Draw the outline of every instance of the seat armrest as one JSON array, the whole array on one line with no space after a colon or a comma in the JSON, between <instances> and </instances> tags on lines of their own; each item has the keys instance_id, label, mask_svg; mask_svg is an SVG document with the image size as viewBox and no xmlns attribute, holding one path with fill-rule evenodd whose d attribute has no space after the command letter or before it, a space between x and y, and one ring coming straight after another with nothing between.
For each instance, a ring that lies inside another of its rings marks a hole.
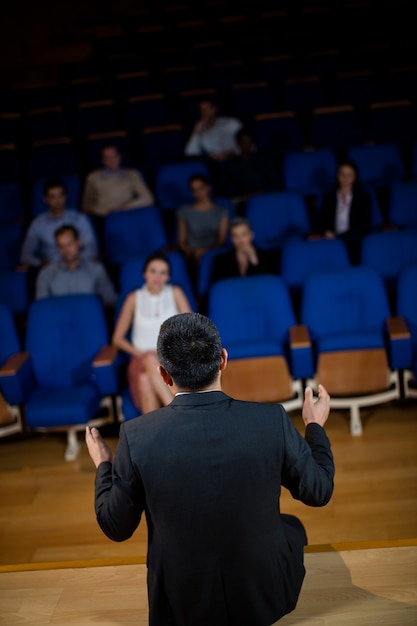
<instances>
[{"instance_id":1,"label":"seat armrest","mask_svg":"<svg viewBox=\"0 0 417 626\"><path fill-rule=\"evenodd\" d=\"M28 352L19 352L10 356L0 368L0 387L6 401L12 405L21 404L25 403L28 397L36 385L34 374L32 367L32 363Z\"/></svg>"},{"instance_id":2,"label":"seat armrest","mask_svg":"<svg viewBox=\"0 0 417 626\"><path fill-rule=\"evenodd\" d=\"M0 377L5 376L15 376L22 367L29 357L29 352L19 352L11 355L3 364L0 368Z\"/></svg>"},{"instance_id":3,"label":"seat armrest","mask_svg":"<svg viewBox=\"0 0 417 626\"><path fill-rule=\"evenodd\" d=\"M307 326L299 324L289 328L289 337L291 364L293 376L300 379L311 378L314 374L314 370L312 349L312 345Z\"/></svg>"},{"instance_id":4,"label":"seat armrest","mask_svg":"<svg viewBox=\"0 0 417 626\"><path fill-rule=\"evenodd\" d=\"M394 316L387 319L386 322L388 332L391 339L408 339L412 336L408 328L406 320L400 316Z\"/></svg>"},{"instance_id":5,"label":"seat armrest","mask_svg":"<svg viewBox=\"0 0 417 626\"><path fill-rule=\"evenodd\" d=\"M308 329L306 325L299 324L294 326L290 327L289 331L290 339L290 344L291 348L304 348L311 347L311 342Z\"/></svg>"},{"instance_id":6,"label":"seat armrest","mask_svg":"<svg viewBox=\"0 0 417 626\"><path fill-rule=\"evenodd\" d=\"M118 358L119 352L117 348L109 344L102 347L96 355L92 363L92 373L93 379L100 391L101 395L113 395L118 393L119 381L119 376L120 358Z\"/></svg>"},{"instance_id":7,"label":"seat armrest","mask_svg":"<svg viewBox=\"0 0 417 626\"><path fill-rule=\"evenodd\" d=\"M101 367L110 365L114 363L116 359L118 352L117 348L112 345L104 345L99 351L94 359L93 363L93 367Z\"/></svg>"},{"instance_id":8,"label":"seat armrest","mask_svg":"<svg viewBox=\"0 0 417 626\"><path fill-rule=\"evenodd\" d=\"M391 368L396 369L406 369L411 367L412 363L412 353L411 334L409 330L405 319L400 316L394 316L386 319L386 325L388 349L390 364Z\"/></svg>"}]
</instances>

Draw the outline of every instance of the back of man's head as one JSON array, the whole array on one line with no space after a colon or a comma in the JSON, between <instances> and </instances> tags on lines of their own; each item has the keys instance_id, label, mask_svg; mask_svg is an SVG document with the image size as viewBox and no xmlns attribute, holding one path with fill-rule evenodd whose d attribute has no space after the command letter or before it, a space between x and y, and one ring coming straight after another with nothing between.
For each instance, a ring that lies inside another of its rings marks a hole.
<instances>
[{"instance_id":1,"label":"back of man's head","mask_svg":"<svg viewBox=\"0 0 417 626\"><path fill-rule=\"evenodd\" d=\"M158 359L161 365L172 378L176 386L180 389L196 391L206 388L215 381L219 373L222 356L222 345L219 333L213 322L207 317L198 313L184 313L172 316L162 323L159 334L157 345Z\"/></svg>"}]
</instances>

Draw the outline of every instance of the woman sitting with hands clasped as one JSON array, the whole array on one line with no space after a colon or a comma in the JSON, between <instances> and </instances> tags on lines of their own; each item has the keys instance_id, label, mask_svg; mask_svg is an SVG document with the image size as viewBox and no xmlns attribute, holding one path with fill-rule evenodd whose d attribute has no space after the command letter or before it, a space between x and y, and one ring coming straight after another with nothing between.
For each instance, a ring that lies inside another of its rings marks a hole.
<instances>
[{"instance_id":1,"label":"woman sitting with hands clasped","mask_svg":"<svg viewBox=\"0 0 417 626\"><path fill-rule=\"evenodd\" d=\"M130 359L127 369L127 377L130 391L136 408L145 413L169 404L173 398L169 389L163 382L157 370L158 364L156 353L157 339L161 323L169 317L178 313L190 312L191 308L184 292L179 286L167 284L170 278L170 266L168 258L164 254L154 253L145 262L143 274L145 281L144 285L127 296L124 302L113 333L112 342L114 346L130 355ZM130 330L130 340L127 336Z\"/></svg>"},{"instance_id":2,"label":"woman sitting with hands clasped","mask_svg":"<svg viewBox=\"0 0 417 626\"><path fill-rule=\"evenodd\" d=\"M200 258L208 250L221 247L225 244L229 225L229 214L227 209L213 201L211 195L211 186L209 181L203 174L196 174L190 177L189 186L195 202L180 207L177 213L178 225L178 245L188 261L192 277L195 276Z\"/></svg>"}]
</instances>

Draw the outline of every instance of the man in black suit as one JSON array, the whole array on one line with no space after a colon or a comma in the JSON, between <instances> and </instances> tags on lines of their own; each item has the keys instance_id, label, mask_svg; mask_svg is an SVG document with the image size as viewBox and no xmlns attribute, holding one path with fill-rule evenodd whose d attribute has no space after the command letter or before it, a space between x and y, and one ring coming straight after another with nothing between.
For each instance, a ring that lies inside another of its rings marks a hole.
<instances>
[{"instance_id":1,"label":"man in black suit","mask_svg":"<svg viewBox=\"0 0 417 626\"><path fill-rule=\"evenodd\" d=\"M281 405L236 401L221 391L221 373L226 366L227 356L216 327L206 316L196 313L174 315L161 325L157 348L160 374L175 396L170 405L122 424L113 466L111 451L95 429L86 428L86 443L96 468L95 503L98 522L104 533L115 542L128 539L136 529L144 511L148 522L148 576L149 622L150 626L268 626L295 608L304 576L303 546L308 542L303 526L296 517L280 514L279 501L281 485L289 489L293 497L311 506L325 506L332 496L334 467L330 445L323 428L329 413L330 399L325 389L319 385L318 401L314 402L311 388L306 389L302 414L306 425L305 439L299 434Z\"/></svg>"}]
</instances>

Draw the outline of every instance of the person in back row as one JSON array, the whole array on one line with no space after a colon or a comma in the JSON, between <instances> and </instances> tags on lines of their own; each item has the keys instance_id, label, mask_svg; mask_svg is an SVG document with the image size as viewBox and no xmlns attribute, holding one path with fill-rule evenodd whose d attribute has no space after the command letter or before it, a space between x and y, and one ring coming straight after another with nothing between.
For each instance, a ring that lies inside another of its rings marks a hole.
<instances>
[{"instance_id":1,"label":"person in back row","mask_svg":"<svg viewBox=\"0 0 417 626\"><path fill-rule=\"evenodd\" d=\"M191 135L185 147L185 156L201 156L213 161L223 161L238 153L238 147L236 141L236 133L243 124L237 118L218 116L218 108L214 102L208 98L199 102L199 118L194 127Z\"/></svg>"},{"instance_id":2,"label":"person in back row","mask_svg":"<svg viewBox=\"0 0 417 626\"><path fill-rule=\"evenodd\" d=\"M115 307L117 295L113 285L108 276L104 266L97 261L83 259L80 254L82 243L78 231L74 226L69 224L59 227L55 233L56 244L61 257L59 261L54 261L42 268L37 277L36 290L36 299L52 296L87 293L95 294L100 297L105 307Z\"/></svg>"}]
</instances>

